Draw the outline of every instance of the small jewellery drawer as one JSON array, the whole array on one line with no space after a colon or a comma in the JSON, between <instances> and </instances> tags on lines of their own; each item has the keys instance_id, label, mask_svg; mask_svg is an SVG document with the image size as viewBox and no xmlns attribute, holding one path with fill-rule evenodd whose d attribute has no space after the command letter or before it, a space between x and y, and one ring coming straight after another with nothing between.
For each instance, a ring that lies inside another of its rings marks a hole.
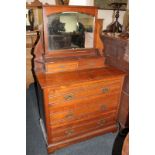
<instances>
[{"instance_id":1,"label":"small jewellery drawer","mask_svg":"<svg viewBox=\"0 0 155 155\"><path fill-rule=\"evenodd\" d=\"M97 58L92 58L85 60L79 61L79 63L78 68L81 69L95 68L104 67L105 66L103 57L99 57Z\"/></svg>"},{"instance_id":2,"label":"small jewellery drawer","mask_svg":"<svg viewBox=\"0 0 155 155\"><path fill-rule=\"evenodd\" d=\"M97 114L105 113L110 111L114 111L117 109L118 103L118 95L113 95L115 96L111 96L110 100L108 97L98 97L81 101L82 102L77 102L73 104L71 104L67 106L64 105L63 107L56 106L52 108L51 106L50 110L50 117L51 125L55 125L56 126L60 124L65 124L67 123L75 120L87 118Z\"/></svg>"},{"instance_id":3,"label":"small jewellery drawer","mask_svg":"<svg viewBox=\"0 0 155 155\"><path fill-rule=\"evenodd\" d=\"M47 74L48 73L54 73L59 72L70 71L77 70L78 66L78 63L76 62L67 62L65 63L54 63L46 64L45 66Z\"/></svg>"},{"instance_id":4,"label":"small jewellery drawer","mask_svg":"<svg viewBox=\"0 0 155 155\"><path fill-rule=\"evenodd\" d=\"M57 104L61 104L65 102L70 102L78 100L84 100L82 99L87 98L95 95L101 95L105 96L111 94L119 93L120 91L121 83L118 79L118 81L103 82L98 83L90 85L83 86L72 88L61 89L57 90L49 91L49 104L52 105Z\"/></svg>"},{"instance_id":5,"label":"small jewellery drawer","mask_svg":"<svg viewBox=\"0 0 155 155\"><path fill-rule=\"evenodd\" d=\"M77 123L75 120L74 124L68 124L64 126L53 128L51 125L51 129L52 141L55 142L59 142L57 141L68 139L78 135L82 135L83 134L88 133L95 130L102 129L102 128L115 123L115 117L113 115L105 117L100 115L100 116L95 117L90 119L77 121Z\"/></svg>"}]
</instances>

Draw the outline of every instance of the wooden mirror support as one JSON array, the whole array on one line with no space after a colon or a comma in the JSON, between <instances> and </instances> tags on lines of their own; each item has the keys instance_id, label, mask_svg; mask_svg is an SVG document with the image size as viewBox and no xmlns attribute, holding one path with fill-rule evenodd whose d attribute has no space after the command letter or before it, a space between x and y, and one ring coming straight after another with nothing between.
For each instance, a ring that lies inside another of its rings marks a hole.
<instances>
[{"instance_id":1,"label":"wooden mirror support","mask_svg":"<svg viewBox=\"0 0 155 155\"><path fill-rule=\"evenodd\" d=\"M49 58L72 57L76 54L77 56L86 55L103 55L103 46L100 36L102 29L102 20L97 18L98 11L96 7L75 6L74 6L44 6L43 9L43 16L44 24L42 28L40 30L40 38L38 43L36 46L34 53L35 57L34 62L35 66L35 70L36 72L45 71L45 66L42 64L45 64ZM84 49L86 48L80 49L69 49L63 50L65 49L54 51L56 52L49 52L48 47L48 43L47 24L47 16L51 15L52 14L60 13L62 12L77 12L86 14L94 16L95 21L94 22L94 47L89 49Z\"/></svg>"}]
</instances>

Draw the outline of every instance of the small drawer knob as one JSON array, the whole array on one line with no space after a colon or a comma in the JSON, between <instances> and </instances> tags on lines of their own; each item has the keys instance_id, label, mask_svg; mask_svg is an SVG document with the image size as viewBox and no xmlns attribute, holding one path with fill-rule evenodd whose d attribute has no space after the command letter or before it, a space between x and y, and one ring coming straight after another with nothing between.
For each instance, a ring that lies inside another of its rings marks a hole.
<instances>
[{"instance_id":1,"label":"small drawer knob","mask_svg":"<svg viewBox=\"0 0 155 155\"><path fill-rule=\"evenodd\" d=\"M72 129L69 129L65 132L66 136L70 136L74 134L76 132Z\"/></svg>"},{"instance_id":2,"label":"small drawer knob","mask_svg":"<svg viewBox=\"0 0 155 155\"><path fill-rule=\"evenodd\" d=\"M102 93L108 93L109 92L109 88L106 87L101 89Z\"/></svg>"},{"instance_id":3,"label":"small drawer knob","mask_svg":"<svg viewBox=\"0 0 155 155\"><path fill-rule=\"evenodd\" d=\"M70 101L74 99L74 95L72 94L68 94L64 96L64 98L66 101Z\"/></svg>"},{"instance_id":4,"label":"small drawer knob","mask_svg":"<svg viewBox=\"0 0 155 155\"><path fill-rule=\"evenodd\" d=\"M104 103L103 106L102 104L100 108L101 110L102 111L108 110L107 109L107 107Z\"/></svg>"},{"instance_id":5,"label":"small drawer knob","mask_svg":"<svg viewBox=\"0 0 155 155\"><path fill-rule=\"evenodd\" d=\"M65 117L66 119L70 119L69 120L74 118L74 113L73 112L69 112Z\"/></svg>"},{"instance_id":6,"label":"small drawer knob","mask_svg":"<svg viewBox=\"0 0 155 155\"><path fill-rule=\"evenodd\" d=\"M99 120L98 124L100 125L98 126L102 126L106 123L105 119L100 119L102 120Z\"/></svg>"}]
</instances>

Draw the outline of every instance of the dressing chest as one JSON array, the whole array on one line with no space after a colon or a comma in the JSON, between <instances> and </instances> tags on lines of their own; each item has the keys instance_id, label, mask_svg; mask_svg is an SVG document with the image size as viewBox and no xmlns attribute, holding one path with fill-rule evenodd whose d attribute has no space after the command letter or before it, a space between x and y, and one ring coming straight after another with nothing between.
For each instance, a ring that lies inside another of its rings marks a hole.
<instances>
[{"instance_id":1,"label":"dressing chest","mask_svg":"<svg viewBox=\"0 0 155 155\"><path fill-rule=\"evenodd\" d=\"M38 92L40 99L39 106L42 107L40 111L41 120L43 120L42 126L47 143L48 153L52 152L58 149L83 140L89 139L89 138L109 132L115 132L117 129L117 119L123 82L125 76L124 72L104 64L105 60L102 52L104 47L100 38L100 32L102 28L102 21L97 18L97 8L93 7L67 6L45 6L43 9L43 15L44 25L38 43L35 48L34 69L38 87ZM88 44L88 36L91 36ZM45 126L45 131L43 127L43 126Z\"/></svg>"}]
</instances>

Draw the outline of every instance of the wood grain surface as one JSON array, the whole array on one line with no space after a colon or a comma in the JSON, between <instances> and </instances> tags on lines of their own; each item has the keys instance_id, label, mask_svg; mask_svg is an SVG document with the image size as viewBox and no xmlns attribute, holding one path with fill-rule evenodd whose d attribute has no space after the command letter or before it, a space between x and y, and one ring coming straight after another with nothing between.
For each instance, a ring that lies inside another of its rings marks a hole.
<instances>
[{"instance_id":1,"label":"wood grain surface","mask_svg":"<svg viewBox=\"0 0 155 155\"><path fill-rule=\"evenodd\" d=\"M47 148L49 153L50 153L58 149L90 138L96 136L109 132L115 132L117 128L118 113L120 105L120 100L125 73L116 68L105 65L105 60L103 54L103 49L104 47L100 39L100 33L102 25L102 21L97 19L97 7L63 6L47 6L43 7L44 21L44 31L41 32L40 39L35 49L34 69L37 81L41 94L43 102L42 104L44 109L43 116L45 119L44 123L46 128L48 145ZM47 16L60 12L65 12L67 11L80 12L95 16L94 47L91 49L71 50L49 51L47 45L48 41L47 28Z\"/></svg>"}]
</instances>

